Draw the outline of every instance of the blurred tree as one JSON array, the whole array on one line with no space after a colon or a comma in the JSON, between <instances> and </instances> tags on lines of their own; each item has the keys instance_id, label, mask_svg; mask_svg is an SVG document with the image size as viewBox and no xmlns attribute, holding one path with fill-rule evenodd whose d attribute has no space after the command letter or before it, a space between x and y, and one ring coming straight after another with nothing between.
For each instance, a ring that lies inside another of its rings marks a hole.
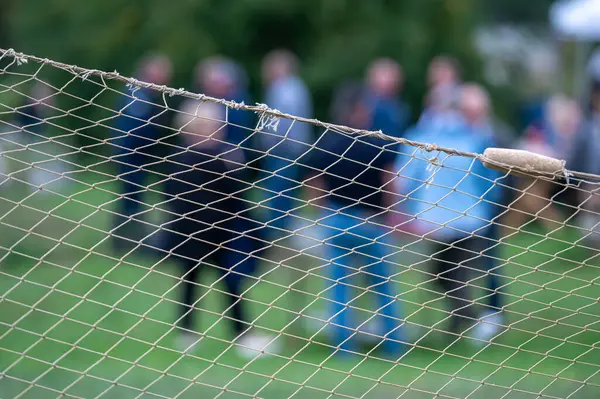
<instances>
[{"instance_id":1,"label":"blurred tree","mask_svg":"<svg viewBox=\"0 0 600 399\"><path fill-rule=\"evenodd\" d=\"M525 24L542 26L547 24L548 16L548 11L550 7L556 0L533 0L529 1L515 0L504 0L500 1L494 0L482 0L482 7L486 12L487 19L496 23L509 22L515 24Z\"/></svg>"},{"instance_id":2,"label":"blurred tree","mask_svg":"<svg viewBox=\"0 0 600 399\"><path fill-rule=\"evenodd\" d=\"M179 0L176 6L172 2L160 0L91 0L75 2L64 0L45 0L44 12L40 12L38 0L18 0L9 10L7 33L12 41L9 46L24 52L96 69L117 70L124 74L131 74L136 60L149 50L162 50L171 56L176 66L174 87L191 87L191 71L196 62L209 55L220 53L236 58L249 70L254 98L260 99L260 61L266 52L276 47L285 46L298 53L303 61L302 73L314 93L317 117L327 119L331 94L335 86L346 78L361 78L367 65L375 56L390 56L403 63L407 78L406 97L415 109L420 108L425 86L426 63L439 52L455 55L461 62L467 79L480 78L480 61L473 44L472 33L481 16L481 2L474 0L409 0L405 1L383 0L299 0L295 1L267 0Z\"/></svg>"}]
</instances>

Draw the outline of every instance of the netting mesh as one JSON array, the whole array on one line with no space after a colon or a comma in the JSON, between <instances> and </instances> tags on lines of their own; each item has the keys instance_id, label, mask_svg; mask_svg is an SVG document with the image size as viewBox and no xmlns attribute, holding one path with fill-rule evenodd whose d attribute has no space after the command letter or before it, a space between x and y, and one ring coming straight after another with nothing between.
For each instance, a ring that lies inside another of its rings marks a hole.
<instances>
[{"instance_id":1,"label":"netting mesh","mask_svg":"<svg viewBox=\"0 0 600 399\"><path fill-rule=\"evenodd\" d=\"M282 114L263 105L250 106L153 85L120 76L0 50L0 397L5 398L306 398L596 398L600 396L598 273L596 177L562 169L549 173L521 168L522 177L484 167L481 155ZM453 142L441 136L430 143Z\"/></svg>"}]
</instances>

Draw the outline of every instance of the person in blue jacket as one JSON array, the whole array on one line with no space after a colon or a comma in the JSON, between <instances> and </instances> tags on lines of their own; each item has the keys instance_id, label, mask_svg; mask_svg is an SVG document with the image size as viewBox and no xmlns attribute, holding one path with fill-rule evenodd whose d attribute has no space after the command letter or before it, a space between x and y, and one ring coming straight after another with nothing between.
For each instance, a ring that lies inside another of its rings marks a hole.
<instances>
[{"instance_id":1,"label":"person in blue jacket","mask_svg":"<svg viewBox=\"0 0 600 399\"><path fill-rule=\"evenodd\" d=\"M297 161L311 146L313 125L281 117L275 126L259 126L260 132L257 143L261 151L261 172L258 183L262 192L264 215L264 220L268 227L263 233L268 241L290 235L294 227L296 208L302 207L302 202L297 200L302 178ZM299 74L299 61L295 54L286 49L276 49L265 55L262 65L263 80L265 85L264 103L271 108L298 117L313 118L313 109L311 95L305 83Z\"/></svg>"},{"instance_id":2,"label":"person in blue jacket","mask_svg":"<svg viewBox=\"0 0 600 399\"><path fill-rule=\"evenodd\" d=\"M118 203L117 215L115 219L116 234L120 239L115 240L115 248L119 250L134 246L140 232L139 226L135 222L141 213L147 209L142 200L142 196L146 189L154 170L164 164L163 143L159 142L169 131L171 114L165 105L160 92L152 89L134 88L128 91L119 110L119 115L112 133L113 137L110 141L115 153L113 160L117 167L117 173L121 186L122 198ZM138 80L159 85L167 85L171 82L172 68L170 60L164 54L151 54L140 62L136 76Z\"/></svg>"},{"instance_id":3,"label":"person in blue jacket","mask_svg":"<svg viewBox=\"0 0 600 399\"><path fill-rule=\"evenodd\" d=\"M447 329L451 334L460 334L475 323L477 316L471 302L469 282L473 270L485 268L484 260L479 254L489 246L488 232L498 211L497 204L498 193L495 189L495 180L501 176L498 172L488 169L478 160L462 156L452 155L439 151L417 150L413 147L403 148L403 153L415 155L398 157L395 169L401 174L394 182L397 192L406 195L406 200L401 203L402 211L411 216L409 220L403 227L433 243L434 279L449 306L449 325ZM461 116L456 103L449 103L447 107L437 109L438 116L455 123L433 124L418 124L407 136L412 140L467 152L482 153L490 144L490 136L464 123L457 123Z\"/></svg>"}]
</instances>

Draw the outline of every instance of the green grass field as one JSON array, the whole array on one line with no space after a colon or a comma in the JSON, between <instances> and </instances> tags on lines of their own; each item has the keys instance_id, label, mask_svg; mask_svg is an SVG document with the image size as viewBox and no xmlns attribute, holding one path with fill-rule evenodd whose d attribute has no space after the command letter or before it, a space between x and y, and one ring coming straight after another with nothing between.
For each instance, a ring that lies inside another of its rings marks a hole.
<instances>
[{"instance_id":1,"label":"green grass field","mask_svg":"<svg viewBox=\"0 0 600 399\"><path fill-rule=\"evenodd\" d=\"M65 190L68 199L42 192L32 193L18 181L0 186L0 398L58 398L62 393L87 398L239 398L243 397L317 399L335 396L361 398L412 398L453 397L459 398L516 399L547 397L593 399L600 398L600 376L599 323L600 311L598 282L600 262L588 250L546 240L530 233L523 233L503 247L503 258L513 261L501 271L506 276L507 314L511 328L486 348L475 348L466 337L447 347L440 332L430 332L399 361L333 356L323 336L313 337L296 323L288 326L294 313L314 299L323 286L317 275L293 286L307 293L303 295L285 288L295 277L284 268L260 270L264 277L247 292L257 328L286 332L281 355L246 361L232 350L227 321L218 316L223 310L219 292L211 290L197 306L203 308L197 328L207 336L190 355L183 356L174 349L174 322L178 272L174 265L135 252L121 261L111 254L105 232L110 226L110 215L102 209L112 209L113 183L102 183L94 174L73 175L87 184L75 183ZM397 278L411 337L415 340L443 317L431 293L421 285L427 276L417 270L407 270ZM574 241L578 238L572 230L556 232L558 240ZM407 266L415 259L408 254L399 254L394 261ZM309 311L321 309L326 301L316 298ZM309 258L294 260L298 267L310 268ZM203 284L209 287L218 275L206 275Z\"/></svg>"}]
</instances>

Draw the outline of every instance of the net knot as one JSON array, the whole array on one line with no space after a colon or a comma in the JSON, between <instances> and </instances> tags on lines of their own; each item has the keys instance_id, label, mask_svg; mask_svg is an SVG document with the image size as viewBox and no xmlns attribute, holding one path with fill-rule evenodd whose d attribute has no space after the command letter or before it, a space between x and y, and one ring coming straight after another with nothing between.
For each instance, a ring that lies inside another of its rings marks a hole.
<instances>
[{"instance_id":1,"label":"net knot","mask_svg":"<svg viewBox=\"0 0 600 399\"><path fill-rule=\"evenodd\" d=\"M229 107L234 109L237 110L242 109L240 108L245 107L245 103L242 101L239 103L235 102L231 102L229 105Z\"/></svg>"},{"instance_id":2,"label":"net knot","mask_svg":"<svg viewBox=\"0 0 600 399\"><path fill-rule=\"evenodd\" d=\"M562 167L561 172L564 177L566 181L566 184L569 185L570 183L570 177L573 176L573 172L572 174L566 167L566 160L563 160L562 163Z\"/></svg>"},{"instance_id":3,"label":"net knot","mask_svg":"<svg viewBox=\"0 0 600 399\"><path fill-rule=\"evenodd\" d=\"M126 86L130 91L134 91L140 88L141 86L141 81L138 80L134 78L131 78L127 84L126 85Z\"/></svg>"},{"instance_id":4,"label":"net knot","mask_svg":"<svg viewBox=\"0 0 600 399\"><path fill-rule=\"evenodd\" d=\"M28 62L27 58L23 55L19 53L17 53L14 49L10 48L6 50L5 55L9 55L7 56L12 57L16 60L17 65L19 66Z\"/></svg>"},{"instance_id":5,"label":"net knot","mask_svg":"<svg viewBox=\"0 0 600 399\"><path fill-rule=\"evenodd\" d=\"M430 152L438 150L438 146L434 143L432 144L426 144L424 147L424 149L428 152Z\"/></svg>"},{"instance_id":6,"label":"net knot","mask_svg":"<svg viewBox=\"0 0 600 399\"><path fill-rule=\"evenodd\" d=\"M439 161L440 152L436 144L426 144L421 151L424 157L428 164L425 169L430 174L424 182L425 184L425 188L428 189L433 182L436 174L439 169L441 169L442 165ZM437 151L436 155L430 157L424 152L432 152Z\"/></svg>"},{"instance_id":7,"label":"net knot","mask_svg":"<svg viewBox=\"0 0 600 399\"><path fill-rule=\"evenodd\" d=\"M261 131L265 129L270 129L274 132L277 132L278 126L280 121L279 117L270 114L267 112L279 112L278 110L270 109L266 104L262 103L257 103L257 107L260 109L255 112L260 115L257 127L257 130Z\"/></svg>"},{"instance_id":8,"label":"net knot","mask_svg":"<svg viewBox=\"0 0 600 399\"><path fill-rule=\"evenodd\" d=\"M169 94L170 97L182 95L184 92L185 94L185 90L184 88L180 88L176 90L171 90ZM167 86L162 86L162 91L166 91L168 90Z\"/></svg>"},{"instance_id":9,"label":"net knot","mask_svg":"<svg viewBox=\"0 0 600 399\"><path fill-rule=\"evenodd\" d=\"M100 73L100 71L96 70L86 70L88 71L83 71L80 75L82 80L84 81L86 80L92 75L96 73Z\"/></svg>"}]
</instances>

